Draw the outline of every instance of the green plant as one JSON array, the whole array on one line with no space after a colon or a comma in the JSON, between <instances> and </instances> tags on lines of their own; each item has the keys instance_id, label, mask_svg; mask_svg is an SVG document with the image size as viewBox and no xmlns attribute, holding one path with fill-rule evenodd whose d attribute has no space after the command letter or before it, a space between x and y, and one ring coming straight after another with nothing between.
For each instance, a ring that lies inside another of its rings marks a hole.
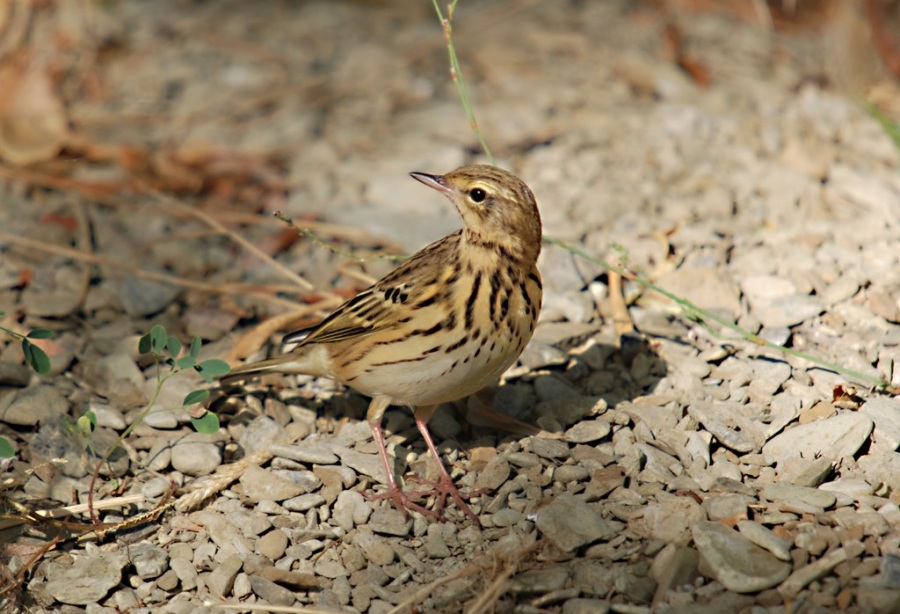
<instances>
[{"instance_id":1,"label":"green plant","mask_svg":"<svg viewBox=\"0 0 900 614\"><path fill-rule=\"evenodd\" d=\"M180 340L176 337L169 334L163 325L153 325L150 332L140 338L138 349L141 354L151 354L156 361L157 373L157 384L151 398L134 423L123 432L122 438L126 437L133 429L149 412L159 395L165 382L182 371L192 369L199 373L207 383L212 383L214 379L230 373L230 367L224 360L216 359L198 360L202 345L200 337L194 337L186 351ZM209 397L209 389L199 389L186 394L182 405L191 415L192 426L200 433L215 433L220 426L216 415L201 407L192 411L191 406L205 402ZM162 365L168 365L169 373L163 373Z\"/></svg>"},{"instance_id":2,"label":"green plant","mask_svg":"<svg viewBox=\"0 0 900 614\"><path fill-rule=\"evenodd\" d=\"M23 353L26 362L33 370L42 375L48 374L51 368L49 356L41 348L34 344L31 340L48 339L53 337L53 331L41 328L35 329L23 335L5 327L0 326L0 330L12 337L20 340ZM15 452L13 444L5 438L0 437L0 458L12 458ZM0 316L6 315L4 312L0 312Z\"/></svg>"}]
</instances>

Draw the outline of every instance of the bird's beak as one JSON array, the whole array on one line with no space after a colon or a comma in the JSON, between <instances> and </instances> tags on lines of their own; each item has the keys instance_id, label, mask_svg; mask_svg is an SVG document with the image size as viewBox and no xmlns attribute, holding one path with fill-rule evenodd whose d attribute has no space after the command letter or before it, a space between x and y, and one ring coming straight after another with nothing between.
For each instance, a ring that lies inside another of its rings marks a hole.
<instances>
[{"instance_id":1,"label":"bird's beak","mask_svg":"<svg viewBox=\"0 0 900 614\"><path fill-rule=\"evenodd\" d=\"M419 172L411 172L410 174L412 177L425 185L430 187L448 196L452 196L453 190L447 185L443 175L435 175Z\"/></svg>"}]
</instances>

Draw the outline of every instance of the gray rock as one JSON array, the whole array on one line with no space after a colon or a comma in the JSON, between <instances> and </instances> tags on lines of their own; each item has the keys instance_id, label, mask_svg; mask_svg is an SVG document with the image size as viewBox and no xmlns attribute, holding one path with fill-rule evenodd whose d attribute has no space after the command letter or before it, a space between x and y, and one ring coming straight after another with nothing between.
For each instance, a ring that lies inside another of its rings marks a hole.
<instances>
[{"instance_id":1,"label":"gray rock","mask_svg":"<svg viewBox=\"0 0 900 614\"><path fill-rule=\"evenodd\" d=\"M608 421L598 419L578 422L565 432L565 440L575 443L591 443L605 438L611 432L611 426Z\"/></svg>"},{"instance_id":2,"label":"gray rock","mask_svg":"<svg viewBox=\"0 0 900 614\"><path fill-rule=\"evenodd\" d=\"M606 614L609 610L609 602L598 599L575 598L567 600L563 603L562 614Z\"/></svg>"},{"instance_id":3,"label":"gray rock","mask_svg":"<svg viewBox=\"0 0 900 614\"><path fill-rule=\"evenodd\" d=\"M211 474L222 462L222 443L216 435L210 435L199 433L191 433L175 443L171 450L171 463L173 468L188 475L197 476Z\"/></svg>"},{"instance_id":4,"label":"gray rock","mask_svg":"<svg viewBox=\"0 0 900 614\"><path fill-rule=\"evenodd\" d=\"M562 552L571 552L581 547L615 535L615 529L588 504L572 495L562 494L536 511L536 524L539 531Z\"/></svg>"},{"instance_id":5,"label":"gray rock","mask_svg":"<svg viewBox=\"0 0 900 614\"><path fill-rule=\"evenodd\" d=\"M778 584L787 577L791 569L791 564L779 560L738 533L716 522L700 522L693 526L693 537L700 556L699 565L700 572L705 576L715 579L728 589L740 593L755 592L770 588Z\"/></svg>"},{"instance_id":6,"label":"gray rock","mask_svg":"<svg viewBox=\"0 0 900 614\"><path fill-rule=\"evenodd\" d=\"M273 442L282 441L286 440L288 436L287 432L271 418L267 416L258 416L247 425L241 434L238 442L248 455L260 450L268 449Z\"/></svg>"},{"instance_id":7,"label":"gray rock","mask_svg":"<svg viewBox=\"0 0 900 614\"><path fill-rule=\"evenodd\" d=\"M122 571L126 563L125 557L117 553L99 552L91 555L76 558L72 564L67 566L59 565L50 573L44 587L47 593L61 603L75 605L85 605L98 602L105 598L111 589L120 583Z\"/></svg>"},{"instance_id":8,"label":"gray rock","mask_svg":"<svg viewBox=\"0 0 900 614\"><path fill-rule=\"evenodd\" d=\"M749 520L740 520L736 525L741 534L745 536L751 542L767 550L780 560L789 562L791 561L790 548L790 542L780 537L774 532L760 524Z\"/></svg>"},{"instance_id":9,"label":"gray rock","mask_svg":"<svg viewBox=\"0 0 900 614\"><path fill-rule=\"evenodd\" d=\"M509 477L511 471L509 463L505 457L501 455L496 455L488 461L484 468L479 472L475 482L475 489L488 489L491 491L495 491L506 482Z\"/></svg>"},{"instance_id":10,"label":"gray rock","mask_svg":"<svg viewBox=\"0 0 900 614\"><path fill-rule=\"evenodd\" d=\"M4 386L23 387L28 385L32 376L32 372L29 367L23 364L14 362L0 361L0 385Z\"/></svg>"},{"instance_id":11,"label":"gray rock","mask_svg":"<svg viewBox=\"0 0 900 614\"><path fill-rule=\"evenodd\" d=\"M651 537L667 543L673 543L679 545L687 545L691 538L691 527L697 523L706 520L706 515L699 503L688 497L681 497L659 492L657 501L647 503L644 514L644 521Z\"/></svg>"},{"instance_id":12,"label":"gray rock","mask_svg":"<svg viewBox=\"0 0 900 614\"><path fill-rule=\"evenodd\" d=\"M304 486L270 471L251 465L240 477L243 493L250 501L257 502L266 500L271 501L282 501L309 492Z\"/></svg>"},{"instance_id":13,"label":"gray rock","mask_svg":"<svg viewBox=\"0 0 900 614\"><path fill-rule=\"evenodd\" d=\"M180 582L183 591L190 591L195 589L197 585L197 578L198 576L196 568L192 562L188 559L173 556L169 562L170 567L176 574Z\"/></svg>"},{"instance_id":14,"label":"gray rock","mask_svg":"<svg viewBox=\"0 0 900 614\"><path fill-rule=\"evenodd\" d=\"M833 493L813 488L804 487L787 484L773 483L763 485L760 491L760 496L770 501L781 503L792 503L799 502L823 510L832 507L837 500Z\"/></svg>"},{"instance_id":15,"label":"gray rock","mask_svg":"<svg viewBox=\"0 0 900 614\"><path fill-rule=\"evenodd\" d=\"M366 559L376 566L382 567L391 564L395 558L395 551L387 539L374 535L366 529L361 528L352 538L353 543L359 547Z\"/></svg>"},{"instance_id":16,"label":"gray rock","mask_svg":"<svg viewBox=\"0 0 900 614\"><path fill-rule=\"evenodd\" d=\"M297 512L305 512L316 507L318 507L326 503L326 499L319 493L308 493L285 500L282 504L285 509Z\"/></svg>"},{"instance_id":17,"label":"gray rock","mask_svg":"<svg viewBox=\"0 0 900 614\"><path fill-rule=\"evenodd\" d=\"M556 439L550 439L538 437L533 437L529 439L529 448L531 452L542 458L553 460L556 459L564 459L569 457L570 453L569 447L566 442Z\"/></svg>"},{"instance_id":18,"label":"gray rock","mask_svg":"<svg viewBox=\"0 0 900 614\"><path fill-rule=\"evenodd\" d=\"M563 566L555 565L541 569L530 570L513 577L510 581L510 589L513 593L522 594L542 594L558 590L564 587L569 578L569 571Z\"/></svg>"},{"instance_id":19,"label":"gray rock","mask_svg":"<svg viewBox=\"0 0 900 614\"><path fill-rule=\"evenodd\" d=\"M333 579L347 575L347 570L339 555L335 549L331 549L324 552L316 561L313 569L316 574L327 578Z\"/></svg>"},{"instance_id":20,"label":"gray rock","mask_svg":"<svg viewBox=\"0 0 900 614\"><path fill-rule=\"evenodd\" d=\"M860 541L849 541L839 548L834 549L824 556L809 564L794 571L778 588L779 593L785 598L794 598L810 583L823 577L841 563L859 556L865 551L865 547Z\"/></svg>"},{"instance_id":21,"label":"gray rock","mask_svg":"<svg viewBox=\"0 0 900 614\"><path fill-rule=\"evenodd\" d=\"M127 275L122 280L119 286L118 297L122 306L129 315L137 317L144 317L152 315L161 311L171 303L180 294L180 289L176 286L163 282Z\"/></svg>"},{"instance_id":22,"label":"gray rock","mask_svg":"<svg viewBox=\"0 0 900 614\"><path fill-rule=\"evenodd\" d=\"M655 557L651 565L650 576L657 581L657 598L662 598L668 590L674 590L680 587L691 583L698 575L699 554L695 549L670 543L663 547Z\"/></svg>"},{"instance_id":23,"label":"gray rock","mask_svg":"<svg viewBox=\"0 0 900 614\"><path fill-rule=\"evenodd\" d=\"M138 576L144 580L156 578L160 576L168 570L169 556L164 550L156 546L149 544L144 543L131 546L129 550L130 559Z\"/></svg>"},{"instance_id":24,"label":"gray rock","mask_svg":"<svg viewBox=\"0 0 900 614\"><path fill-rule=\"evenodd\" d=\"M892 452L900 448L900 399L892 398L875 398L867 401L858 412L874 421L873 445L873 451L883 450Z\"/></svg>"},{"instance_id":25,"label":"gray rock","mask_svg":"<svg viewBox=\"0 0 900 614\"><path fill-rule=\"evenodd\" d=\"M288 589L281 586L272 581L254 574L250 574L249 577L251 588L254 594L264 603L275 606L288 607L292 606L295 600L293 593Z\"/></svg>"},{"instance_id":26,"label":"gray rock","mask_svg":"<svg viewBox=\"0 0 900 614\"><path fill-rule=\"evenodd\" d=\"M211 594L223 597L227 597L231 592L235 579L243 564L240 556L236 555L231 555L218 563L206 579L206 585Z\"/></svg>"},{"instance_id":27,"label":"gray rock","mask_svg":"<svg viewBox=\"0 0 900 614\"><path fill-rule=\"evenodd\" d=\"M821 457L836 459L852 457L868 438L873 429L874 425L871 419L857 413L844 413L827 419L796 426L787 430L768 441L763 448L763 453L778 458L780 463L793 456L799 456L809 459Z\"/></svg>"},{"instance_id":28,"label":"gray rock","mask_svg":"<svg viewBox=\"0 0 900 614\"><path fill-rule=\"evenodd\" d=\"M709 520L718 521L743 517L747 516L748 497L735 493L724 493L726 494L711 495L703 500L702 506Z\"/></svg>"},{"instance_id":29,"label":"gray rock","mask_svg":"<svg viewBox=\"0 0 900 614\"><path fill-rule=\"evenodd\" d=\"M412 526L412 521L405 518L402 513L393 507L383 506L376 508L367 526L375 533L402 537L408 535Z\"/></svg>"},{"instance_id":30,"label":"gray rock","mask_svg":"<svg viewBox=\"0 0 900 614\"><path fill-rule=\"evenodd\" d=\"M333 517L336 524L349 532L355 526L366 523L373 511L372 506L367 502L362 494L353 490L340 492L334 505L334 513Z\"/></svg>"},{"instance_id":31,"label":"gray rock","mask_svg":"<svg viewBox=\"0 0 900 614\"><path fill-rule=\"evenodd\" d=\"M0 421L10 424L21 426L33 426L66 416L69 410L69 402L54 386L46 385L40 385L24 390L16 390L0 399Z\"/></svg>"},{"instance_id":32,"label":"gray rock","mask_svg":"<svg viewBox=\"0 0 900 614\"><path fill-rule=\"evenodd\" d=\"M327 443L319 441L303 441L303 442L288 445L276 443L269 446L270 452L277 456L303 463L311 464L328 465L336 464L339 460L337 455L332 450L332 446Z\"/></svg>"}]
</instances>

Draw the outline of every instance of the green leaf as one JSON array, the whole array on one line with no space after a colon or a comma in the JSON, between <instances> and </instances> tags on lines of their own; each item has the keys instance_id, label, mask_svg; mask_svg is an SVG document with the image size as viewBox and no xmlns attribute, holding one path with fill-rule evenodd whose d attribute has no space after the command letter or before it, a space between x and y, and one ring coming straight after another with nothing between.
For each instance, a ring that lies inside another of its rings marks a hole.
<instances>
[{"instance_id":1,"label":"green leaf","mask_svg":"<svg viewBox=\"0 0 900 614\"><path fill-rule=\"evenodd\" d=\"M139 341L138 349L140 354L148 354L151 350L151 339L149 333L142 336Z\"/></svg>"},{"instance_id":2,"label":"green leaf","mask_svg":"<svg viewBox=\"0 0 900 614\"><path fill-rule=\"evenodd\" d=\"M39 328L33 330L27 334L27 338L34 339L48 339L53 337L54 333L47 329Z\"/></svg>"},{"instance_id":3,"label":"green leaf","mask_svg":"<svg viewBox=\"0 0 900 614\"><path fill-rule=\"evenodd\" d=\"M168 336L168 348L172 356L177 356L181 352L182 346L181 342L177 337L173 336Z\"/></svg>"},{"instance_id":4,"label":"green leaf","mask_svg":"<svg viewBox=\"0 0 900 614\"><path fill-rule=\"evenodd\" d=\"M189 353L194 359L198 358L202 345L202 341L198 336L194 336L192 340Z\"/></svg>"},{"instance_id":5,"label":"green leaf","mask_svg":"<svg viewBox=\"0 0 900 614\"><path fill-rule=\"evenodd\" d=\"M77 419L76 424L78 432L84 436L88 436L95 430L96 424L96 417L93 412L89 411Z\"/></svg>"},{"instance_id":6,"label":"green leaf","mask_svg":"<svg viewBox=\"0 0 900 614\"><path fill-rule=\"evenodd\" d=\"M209 398L210 394L209 389L198 389L200 390L195 390L187 394L183 402L183 406L189 406L197 403L201 403L205 401Z\"/></svg>"},{"instance_id":7,"label":"green leaf","mask_svg":"<svg viewBox=\"0 0 900 614\"><path fill-rule=\"evenodd\" d=\"M229 365L225 361L218 359L208 359L198 364L195 368L204 378L208 382L212 381L213 378L227 375L231 370Z\"/></svg>"},{"instance_id":8,"label":"green leaf","mask_svg":"<svg viewBox=\"0 0 900 614\"><path fill-rule=\"evenodd\" d=\"M26 362L37 372L42 375L46 375L50 372L51 366L50 360L47 354L40 348L31 343L26 339L22 339L22 349Z\"/></svg>"},{"instance_id":9,"label":"green leaf","mask_svg":"<svg viewBox=\"0 0 900 614\"><path fill-rule=\"evenodd\" d=\"M201 418L192 418L191 423L193 427L197 432L207 434L215 434L219 429L220 424L217 415L212 412L207 411Z\"/></svg>"},{"instance_id":10,"label":"green leaf","mask_svg":"<svg viewBox=\"0 0 900 614\"><path fill-rule=\"evenodd\" d=\"M15 453L15 449L12 443L6 439L0 436L0 458L12 458Z\"/></svg>"},{"instance_id":11,"label":"green leaf","mask_svg":"<svg viewBox=\"0 0 900 614\"><path fill-rule=\"evenodd\" d=\"M193 368L196 364L196 360L193 356L189 355L185 355L175 361L175 363L178 367L182 369L186 369Z\"/></svg>"},{"instance_id":12,"label":"green leaf","mask_svg":"<svg viewBox=\"0 0 900 614\"><path fill-rule=\"evenodd\" d=\"M169 337L166 329L162 325L156 324L150 330L151 349L154 353L159 354L165 350Z\"/></svg>"}]
</instances>

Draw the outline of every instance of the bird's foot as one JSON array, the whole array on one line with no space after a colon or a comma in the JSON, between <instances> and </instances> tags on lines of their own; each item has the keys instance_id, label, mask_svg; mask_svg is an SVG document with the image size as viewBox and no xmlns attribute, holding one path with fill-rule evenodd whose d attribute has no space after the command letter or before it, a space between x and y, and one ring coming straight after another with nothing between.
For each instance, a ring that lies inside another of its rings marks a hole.
<instances>
[{"instance_id":1,"label":"bird's foot","mask_svg":"<svg viewBox=\"0 0 900 614\"><path fill-rule=\"evenodd\" d=\"M477 517L468 504L468 500L485 494L488 490L483 488L469 491L465 493L460 492L447 473L443 472L437 481L432 483L432 488L408 493L418 498L424 498L437 497L433 512L437 514L439 519L443 520L443 512L447 499L451 498L457 505L472 521L474 525L480 528L481 524ZM425 480L412 475L411 479L419 483L429 483Z\"/></svg>"},{"instance_id":2,"label":"bird's foot","mask_svg":"<svg viewBox=\"0 0 900 614\"><path fill-rule=\"evenodd\" d=\"M382 493L366 492L366 497L371 500L378 500L391 499L396 507L407 519L411 510L439 521L446 521L443 511L448 498L453 499L457 505L472 521L477 527L481 528L481 523L466 501L486 493L488 489L482 489L461 493L449 478L447 479L440 478L437 482L431 483L432 487L424 490L405 492L398 487L388 487L388 492ZM433 509L428 509L412 499L427 499L435 496L437 500ZM411 479L419 483L429 483L426 481L412 476Z\"/></svg>"},{"instance_id":3,"label":"bird's foot","mask_svg":"<svg viewBox=\"0 0 900 614\"><path fill-rule=\"evenodd\" d=\"M443 520L441 513L438 511L431 510L413 501L408 494L395 485L389 485L387 492L381 493L377 493L369 491L365 493L365 497L370 500L376 501L380 500L391 499L398 510L408 519L410 511L415 511L427 517L431 517L437 520ZM416 495L419 493L412 493Z\"/></svg>"}]
</instances>

